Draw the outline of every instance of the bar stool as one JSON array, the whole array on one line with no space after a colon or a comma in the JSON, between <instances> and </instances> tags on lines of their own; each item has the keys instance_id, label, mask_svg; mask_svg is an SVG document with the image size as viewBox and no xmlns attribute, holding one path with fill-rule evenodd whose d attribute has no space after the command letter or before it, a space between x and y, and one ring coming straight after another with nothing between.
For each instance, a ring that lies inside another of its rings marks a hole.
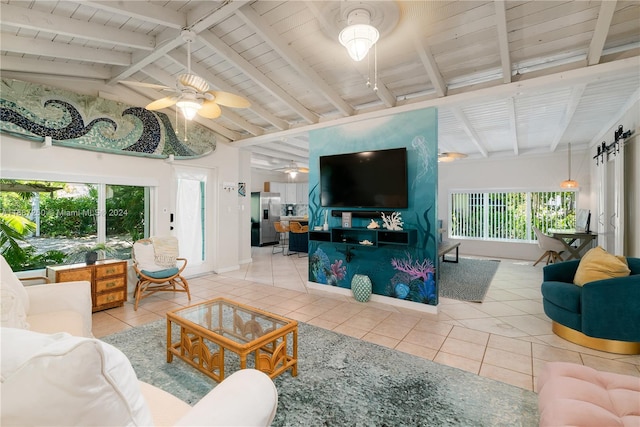
<instances>
[{"instance_id":1,"label":"bar stool","mask_svg":"<svg viewBox=\"0 0 640 427\"><path fill-rule=\"evenodd\" d=\"M289 244L289 251L293 250L298 253L298 257L302 257L307 256L308 246L308 225L302 226L300 222L294 221L289 222L289 227L292 234L290 235L291 237Z\"/></svg>"},{"instance_id":2,"label":"bar stool","mask_svg":"<svg viewBox=\"0 0 640 427\"><path fill-rule=\"evenodd\" d=\"M278 253L275 250L281 247L283 255L287 255L288 249L288 234L290 230L288 225L286 226L281 223L282 222L276 221L278 222L274 222L274 227L279 236L279 240L278 244L273 246L272 250L272 254Z\"/></svg>"}]
</instances>

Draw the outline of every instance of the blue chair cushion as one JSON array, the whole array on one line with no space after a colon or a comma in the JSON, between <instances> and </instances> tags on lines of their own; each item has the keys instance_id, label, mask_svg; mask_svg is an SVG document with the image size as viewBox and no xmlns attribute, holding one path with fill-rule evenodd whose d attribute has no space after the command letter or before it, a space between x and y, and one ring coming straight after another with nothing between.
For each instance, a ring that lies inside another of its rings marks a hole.
<instances>
[{"instance_id":1,"label":"blue chair cushion","mask_svg":"<svg viewBox=\"0 0 640 427\"><path fill-rule=\"evenodd\" d=\"M172 267L174 268L165 269L157 271L153 271L141 270L142 273L147 276L150 277L158 279L167 278L173 276L179 272L179 269L176 267Z\"/></svg>"}]
</instances>

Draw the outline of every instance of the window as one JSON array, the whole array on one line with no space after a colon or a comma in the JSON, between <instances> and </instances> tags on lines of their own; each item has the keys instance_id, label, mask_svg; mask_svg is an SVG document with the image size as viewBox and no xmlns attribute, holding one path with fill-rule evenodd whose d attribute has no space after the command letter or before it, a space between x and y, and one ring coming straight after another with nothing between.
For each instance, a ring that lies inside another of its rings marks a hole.
<instances>
[{"instance_id":1,"label":"window","mask_svg":"<svg viewBox=\"0 0 640 427\"><path fill-rule=\"evenodd\" d=\"M149 199L150 189L146 187L65 182L13 180L2 179L0 197L0 250L14 271L21 271L43 268L47 265L65 263L84 262L84 253L90 248L103 243L109 258L129 259L134 240L148 236L149 222Z\"/></svg>"},{"instance_id":2,"label":"window","mask_svg":"<svg viewBox=\"0 0 640 427\"><path fill-rule=\"evenodd\" d=\"M515 241L530 242L536 240L531 226L539 227L544 233L549 229L566 229L575 228L576 202L576 192L571 191L555 192L453 192L450 197L449 212L449 233L452 238L459 238L502 241Z\"/></svg>"}]
</instances>

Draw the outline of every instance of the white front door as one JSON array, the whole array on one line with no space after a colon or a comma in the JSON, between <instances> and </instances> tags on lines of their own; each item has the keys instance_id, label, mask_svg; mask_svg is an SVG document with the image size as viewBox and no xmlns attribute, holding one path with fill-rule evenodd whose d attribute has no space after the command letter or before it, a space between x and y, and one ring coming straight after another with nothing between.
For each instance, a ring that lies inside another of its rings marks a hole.
<instances>
[{"instance_id":1,"label":"white front door","mask_svg":"<svg viewBox=\"0 0 640 427\"><path fill-rule=\"evenodd\" d=\"M209 214L212 210L211 205L212 196L209 191L215 187L211 183L211 170L191 168L175 168L176 196L176 207L173 225L175 234L179 241L180 249L180 256L188 259L188 265L185 274L188 276L212 271L214 257L212 251L213 245L208 242L207 236L213 236L212 228L213 222Z\"/></svg>"}]
</instances>

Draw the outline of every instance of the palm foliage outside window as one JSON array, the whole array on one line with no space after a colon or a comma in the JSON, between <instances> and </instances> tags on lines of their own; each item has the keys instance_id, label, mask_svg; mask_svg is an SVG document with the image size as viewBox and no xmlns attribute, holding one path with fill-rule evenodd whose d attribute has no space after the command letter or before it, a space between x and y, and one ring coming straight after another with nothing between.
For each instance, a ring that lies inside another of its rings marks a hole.
<instances>
[{"instance_id":1,"label":"palm foliage outside window","mask_svg":"<svg viewBox=\"0 0 640 427\"><path fill-rule=\"evenodd\" d=\"M133 241L148 236L149 222L149 187L113 185L89 183L55 182L2 179L0 197L0 251L14 271L38 269L52 264L84 262L84 253L91 248L107 249L110 257L129 259ZM46 191L41 188L52 188Z\"/></svg>"},{"instance_id":2,"label":"palm foliage outside window","mask_svg":"<svg viewBox=\"0 0 640 427\"><path fill-rule=\"evenodd\" d=\"M453 238L519 242L531 242L536 240L532 227L536 227L545 232L551 229L571 229L576 227L576 191L514 192L451 192L449 203L449 235Z\"/></svg>"}]
</instances>

